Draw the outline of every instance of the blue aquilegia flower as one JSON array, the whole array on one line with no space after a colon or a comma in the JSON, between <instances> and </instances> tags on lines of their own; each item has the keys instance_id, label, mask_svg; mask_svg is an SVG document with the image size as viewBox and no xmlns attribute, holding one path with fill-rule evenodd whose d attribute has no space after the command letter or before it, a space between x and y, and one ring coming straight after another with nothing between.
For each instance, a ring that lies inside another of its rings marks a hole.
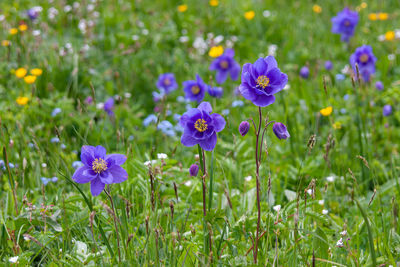
<instances>
[{"instance_id":1,"label":"blue aquilegia flower","mask_svg":"<svg viewBox=\"0 0 400 267\"><path fill-rule=\"evenodd\" d=\"M288 82L288 76L281 72L274 57L272 55L265 58L259 58L254 64L248 63L244 64L241 77L241 83L239 90L243 97L253 102L257 106L264 107L274 103L275 99L274 94L282 90Z\"/></svg>"},{"instance_id":2,"label":"blue aquilegia flower","mask_svg":"<svg viewBox=\"0 0 400 267\"><path fill-rule=\"evenodd\" d=\"M195 101L200 102L203 100L205 93L208 89L208 85L204 83L204 82L198 74L196 74L196 80L191 80L183 82L183 85L185 94L185 98L191 101Z\"/></svg>"},{"instance_id":3,"label":"blue aquilegia flower","mask_svg":"<svg viewBox=\"0 0 400 267\"><path fill-rule=\"evenodd\" d=\"M114 99L111 97L107 99L107 100L104 104L104 111L106 111L109 116L113 116L114 114L113 109L114 111Z\"/></svg>"},{"instance_id":4,"label":"blue aquilegia flower","mask_svg":"<svg viewBox=\"0 0 400 267\"><path fill-rule=\"evenodd\" d=\"M161 91L163 91L166 93L164 94L168 94L174 90L178 89L178 85L176 81L173 73L166 73L160 75L156 84L157 88Z\"/></svg>"},{"instance_id":5,"label":"blue aquilegia flower","mask_svg":"<svg viewBox=\"0 0 400 267\"><path fill-rule=\"evenodd\" d=\"M309 68L306 66L304 66L301 68L299 73L302 78L307 79L309 76Z\"/></svg>"},{"instance_id":6,"label":"blue aquilegia flower","mask_svg":"<svg viewBox=\"0 0 400 267\"><path fill-rule=\"evenodd\" d=\"M221 87L213 87L209 86L208 88L208 92L210 96L217 98L218 98L222 97L223 93L223 88Z\"/></svg>"},{"instance_id":7,"label":"blue aquilegia flower","mask_svg":"<svg viewBox=\"0 0 400 267\"><path fill-rule=\"evenodd\" d=\"M357 48L355 52L351 55L350 59L350 63L355 74L356 72L356 63L358 66L359 72L362 78L366 83L370 80L370 76L375 73L375 64L376 60L377 60L372 51L372 47L368 45L364 45L362 46Z\"/></svg>"},{"instance_id":8,"label":"blue aquilegia flower","mask_svg":"<svg viewBox=\"0 0 400 267\"><path fill-rule=\"evenodd\" d=\"M105 184L120 183L128 179L128 173L120 166L126 161L127 157L121 154L112 154L106 155L106 149L100 145L96 147L90 146L83 146L81 150L81 160L84 165L76 170L72 178L76 183L91 183L91 192L93 196L99 195L105 187Z\"/></svg>"},{"instance_id":9,"label":"blue aquilegia flower","mask_svg":"<svg viewBox=\"0 0 400 267\"><path fill-rule=\"evenodd\" d=\"M382 110L383 116L387 116L386 117L391 115L392 113L392 106L390 105L385 105L383 108L383 112Z\"/></svg>"},{"instance_id":10,"label":"blue aquilegia flower","mask_svg":"<svg viewBox=\"0 0 400 267\"><path fill-rule=\"evenodd\" d=\"M201 148L207 151L212 151L216 145L217 139L217 133L223 130L226 124L225 120L221 115L216 113L210 114L212 111L211 105L207 102L203 102L196 108L192 108L182 115L180 119L180 123L184 130L183 134L181 138L181 143L185 146L190 147L199 144Z\"/></svg>"},{"instance_id":11,"label":"blue aquilegia flower","mask_svg":"<svg viewBox=\"0 0 400 267\"><path fill-rule=\"evenodd\" d=\"M209 69L217 72L216 77L216 79L217 83L221 84L225 82L227 78L228 73L233 81L238 80L238 76L240 71L240 66L234 59L234 50L232 49L226 49L224 53L213 61L210 66Z\"/></svg>"},{"instance_id":12,"label":"blue aquilegia flower","mask_svg":"<svg viewBox=\"0 0 400 267\"><path fill-rule=\"evenodd\" d=\"M331 18L332 26L332 32L337 34L341 34L341 40L347 42L348 42L350 38L354 35L355 27L356 27L358 23L359 17L358 13L347 8L345 8L340 12L338 13L336 17Z\"/></svg>"}]
</instances>

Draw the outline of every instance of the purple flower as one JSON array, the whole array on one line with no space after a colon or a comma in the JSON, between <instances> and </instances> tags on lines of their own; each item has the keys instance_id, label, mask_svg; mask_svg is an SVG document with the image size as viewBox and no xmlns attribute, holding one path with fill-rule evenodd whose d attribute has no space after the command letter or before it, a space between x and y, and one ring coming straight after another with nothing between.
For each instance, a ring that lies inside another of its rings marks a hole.
<instances>
[{"instance_id":1,"label":"purple flower","mask_svg":"<svg viewBox=\"0 0 400 267\"><path fill-rule=\"evenodd\" d=\"M180 117L180 124L184 129L183 134L181 138L181 143L185 146L190 147L199 144L201 148L207 151L213 150L216 144L217 140L217 133L223 130L226 124L225 120L221 115L216 113L210 114L212 111L211 105L207 102L203 102L196 108L190 109Z\"/></svg>"},{"instance_id":2,"label":"purple flower","mask_svg":"<svg viewBox=\"0 0 400 267\"><path fill-rule=\"evenodd\" d=\"M208 92L210 96L218 98L222 97L223 93L223 88L221 87L213 87L209 86L208 88Z\"/></svg>"},{"instance_id":3,"label":"purple flower","mask_svg":"<svg viewBox=\"0 0 400 267\"><path fill-rule=\"evenodd\" d=\"M325 69L329 71L332 70L333 66L333 63L330 61L326 61L325 64Z\"/></svg>"},{"instance_id":4,"label":"purple flower","mask_svg":"<svg viewBox=\"0 0 400 267\"><path fill-rule=\"evenodd\" d=\"M107 99L107 100L104 104L104 111L106 111L109 116L113 116L114 114L113 109L114 111L114 99L111 97Z\"/></svg>"},{"instance_id":5,"label":"purple flower","mask_svg":"<svg viewBox=\"0 0 400 267\"><path fill-rule=\"evenodd\" d=\"M286 139L290 137L290 135L285 125L279 122L276 122L273 126L273 131L275 135L276 135L278 139Z\"/></svg>"},{"instance_id":6,"label":"purple flower","mask_svg":"<svg viewBox=\"0 0 400 267\"><path fill-rule=\"evenodd\" d=\"M248 121L242 121L239 126L239 133L243 136L244 136L248 133L250 126L250 125Z\"/></svg>"},{"instance_id":7,"label":"purple flower","mask_svg":"<svg viewBox=\"0 0 400 267\"><path fill-rule=\"evenodd\" d=\"M175 77L173 73L166 73L160 75L156 84L157 88L161 91L163 91L167 94L177 89L178 87L178 85L175 79Z\"/></svg>"},{"instance_id":8,"label":"purple flower","mask_svg":"<svg viewBox=\"0 0 400 267\"><path fill-rule=\"evenodd\" d=\"M190 176L197 176L199 170L199 166L196 164L192 164L189 169L189 172Z\"/></svg>"},{"instance_id":9,"label":"purple flower","mask_svg":"<svg viewBox=\"0 0 400 267\"><path fill-rule=\"evenodd\" d=\"M224 53L213 61L210 66L209 69L217 72L216 77L216 79L217 83L221 84L225 82L227 78L228 74L229 74L232 80L237 81L240 70L240 66L234 59L234 50L232 49L227 49Z\"/></svg>"},{"instance_id":10,"label":"purple flower","mask_svg":"<svg viewBox=\"0 0 400 267\"><path fill-rule=\"evenodd\" d=\"M39 13L37 9L38 8L30 8L32 9L28 9L26 12L26 13L29 18L29 19L34 20L38 17Z\"/></svg>"},{"instance_id":11,"label":"purple flower","mask_svg":"<svg viewBox=\"0 0 400 267\"><path fill-rule=\"evenodd\" d=\"M282 90L287 83L288 79L287 75L281 72L277 66L277 62L273 56L269 56L265 58L259 58L254 64L248 63L244 64L243 67L241 77L241 83L239 90L243 97L253 102L257 106L264 107L274 103L275 99L274 94Z\"/></svg>"},{"instance_id":12,"label":"purple flower","mask_svg":"<svg viewBox=\"0 0 400 267\"><path fill-rule=\"evenodd\" d=\"M195 101L200 102L203 100L205 93L208 88L208 85L203 82L203 81L197 73L196 76L196 80L191 80L183 82L183 85L185 94L185 98L191 101Z\"/></svg>"},{"instance_id":13,"label":"purple flower","mask_svg":"<svg viewBox=\"0 0 400 267\"><path fill-rule=\"evenodd\" d=\"M354 73L356 73L356 63L358 66L359 72L361 75L364 81L368 82L370 80L370 76L375 73L375 64L376 60L377 60L372 51L372 47L368 45L364 45L362 46L357 48L355 52L351 55L350 59L350 63L353 69Z\"/></svg>"},{"instance_id":14,"label":"purple flower","mask_svg":"<svg viewBox=\"0 0 400 267\"><path fill-rule=\"evenodd\" d=\"M392 106L390 105L385 105L383 108L383 116L388 116L392 114Z\"/></svg>"},{"instance_id":15,"label":"purple flower","mask_svg":"<svg viewBox=\"0 0 400 267\"><path fill-rule=\"evenodd\" d=\"M332 24L332 32L337 34L341 34L341 40L347 42L348 42L350 38L354 35L355 27L357 26L359 18L358 13L347 8L344 8L343 11L339 12L335 18L334 16L331 20Z\"/></svg>"},{"instance_id":16,"label":"purple flower","mask_svg":"<svg viewBox=\"0 0 400 267\"><path fill-rule=\"evenodd\" d=\"M76 170L72 178L76 183L86 183L91 182L91 192L93 196L99 195L105 187L105 184L120 183L128 179L128 173L120 166L126 161L127 157L121 154L112 154L106 155L106 149L100 145L96 147L90 146L83 146L81 150L81 160L84 165Z\"/></svg>"},{"instance_id":17,"label":"purple flower","mask_svg":"<svg viewBox=\"0 0 400 267\"><path fill-rule=\"evenodd\" d=\"M307 79L309 76L309 68L306 66L304 66L301 68L299 73L302 78Z\"/></svg>"},{"instance_id":18,"label":"purple flower","mask_svg":"<svg viewBox=\"0 0 400 267\"><path fill-rule=\"evenodd\" d=\"M382 82L381 81L377 81L375 84L376 89L381 91L382 90L384 89L384 86Z\"/></svg>"},{"instance_id":19,"label":"purple flower","mask_svg":"<svg viewBox=\"0 0 400 267\"><path fill-rule=\"evenodd\" d=\"M90 96L89 96L85 99L85 103L88 105L92 104L93 102L93 98Z\"/></svg>"}]
</instances>

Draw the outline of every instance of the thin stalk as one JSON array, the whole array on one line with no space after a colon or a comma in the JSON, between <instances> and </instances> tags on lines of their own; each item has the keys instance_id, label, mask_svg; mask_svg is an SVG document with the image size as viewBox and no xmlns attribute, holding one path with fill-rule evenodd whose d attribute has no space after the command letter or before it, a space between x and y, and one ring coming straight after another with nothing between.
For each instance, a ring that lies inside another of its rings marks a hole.
<instances>
[{"instance_id":1,"label":"thin stalk","mask_svg":"<svg viewBox=\"0 0 400 267\"><path fill-rule=\"evenodd\" d=\"M261 107L259 107L259 123L256 135L256 147L255 151L256 167L256 181L257 201L258 216L257 221L257 228L256 233L255 248L253 252L254 261L255 265L257 263L258 243L260 225L261 217L260 196L260 191L259 170L259 159L258 155L259 143L259 139L262 121L262 116Z\"/></svg>"},{"instance_id":2,"label":"thin stalk","mask_svg":"<svg viewBox=\"0 0 400 267\"><path fill-rule=\"evenodd\" d=\"M114 214L113 215L114 226L116 231L117 239L118 254L119 258L119 262L121 262L120 242L119 237L119 233L117 225L116 214L116 213L113 200L111 195L110 192L111 192L110 187L111 186L107 185L107 190L104 190L108 197L109 197L112 209Z\"/></svg>"},{"instance_id":3,"label":"thin stalk","mask_svg":"<svg viewBox=\"0 0 400 267\"><path fill-rule=\"evenodd\" d=\"M370 251L373 264L373 266L377 266L376 257L375 253L373 236L371 227L366 213L358 201L358 200L355 199L354 201L355 201L363 217L367 228L368 234L369 243L370 247Z\"/></svg>"},{"instance_id":4,"label":"thin stalk","mask_svg":"<svg viewBox=\"0 0 400 267\"><path fill-rule=\"evenodd\" d=\"M204 150L198 144L198 149L200 160L200 166L202 173L202 186L203 206L203 221L204 241L204 251L205 259L207 259L209 250L207 235L206 228L207 230L207 224L206 217L207 213L206 206L206 185L205 180L206 176L206 172L205 157Z\"/></svg>"},{"instance_id":5,"label":"thin stalk","mask_svg":"<svg viewBox=\"0 0 400 267\"><path fill-rule=\"evenodd\" d=\"M209 196L208 211L210 211L212 206L213 190L213 176L214 170L213 172L214 164L214 151L212 151L211 154L210 172L209 190Z\"/></svg>"}]
</instances>

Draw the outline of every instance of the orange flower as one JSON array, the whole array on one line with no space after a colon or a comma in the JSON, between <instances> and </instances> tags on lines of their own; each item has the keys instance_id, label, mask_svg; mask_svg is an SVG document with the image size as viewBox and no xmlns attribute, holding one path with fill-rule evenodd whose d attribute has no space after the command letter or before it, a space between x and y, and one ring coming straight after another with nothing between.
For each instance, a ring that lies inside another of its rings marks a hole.
<instances>
[{"instance_id":1,"label":"orange flower","mask_svg":"<svg viewBox=\"0 0 400 267\"><path fill-rule=\"evenodd\" d=\"M209 5L214 7L219 5L219 1L217 0L210 0L209 3Z\"/></svg>"},{"instance_id":2,"label":"orange flower","mask_svg":"<svg viewBox=\"0 0 400 267\"><path fill-rule=\"evenodd\" d=\"M378 17L376 13L370 13L368 16L369 20L374 21L375 21L379 18Z\"/></svg>"},{"instance_id":3,"label":"orange flower","mask_svg":"<svg viewBox=\"0 0 400 267\"><path fill-rule=\"evenodd\" d=\"M33 68L35 69L30 70L30 73L35 76L39 76L42 75L42 71L43 73L42 69L38 68Z\"/></svg>"},{"instance_id":4,"label":"orange flower","mask_svg":"<svg viewBox=\"0 0 400 267\"><path fill-rule=\"evenodd\" d=\"M393 31L389 31L385 33L385 38L387 41L391 41L395 39L395 32Z\"/></svg>"},{"instance_id":5,"label":"orange flower","mask_svg":"<svg viewBox=\"0 0 400 267\"><path fill-rule=\"evenodd\" d=\"M189 7L185 4L181 4L183 5L180 5L177 7L178 11L182 13L186 11L188 8Z\"/></svg>"},{"instance_id":6,"label":"orange flower","mask_svg":"<svg viewBox=\"0 0 400 267\"><path fill-rule=\"evenodd\" d=\"M17 78L21 78L25 77L26 73L27 75L27 70L24 68L18 68L15 72L15 74Z\"/></svg>"},{"instance_id":7,"label":"orange flower","mask_svg":"<svg viewBox=\"0 0 400 267\"><path fill-rule=\"evenodd\" d=\"M255 12L251 10L252 11L248 11L244 13L244 17L248 20L252 20L255 16Z\"/></svg>"},{"instance_id":8,"label":"orange flower","mask_svg":"<svg viewBox=\"0 0 400 267\"><path fill-rule=\"evenodd\" d=\"M223 54L224 50L222 46L215 46L211 47L211 48L209 52L209 56L215 58L221 56Z\"/></svg>"},{"instance_id":9,"label":"orange flower","mask_svg":"<svg viewBox=\"0 0 400 267\"><path fill-rule=\"evenodd\" d=\"M9 31L10 34L13 35L17 34L18 33L18 29L16 28L11 28Z\"/></svg>"},{"instance_id":10,"label":"orange flower","mask_svg":"<svg viewBox=\"0 0 400 267\"><path fill-rule=\"evenodd\" d=\"M27 30L28 28L29 27L25 24L22 24L18 27L21 32L23 32Z\"/></svg>"},{"instance_id":11,"label":"orange flower","mask_svg":"<svg viewBox=\"0 0 400 267\"><path fill-rule=\"evenodd\" d=\"M29 100L27 97L18 97L16 100L16 102L17 104L22 106L27 104Z\"/></svg>"},{"instance_id":12,"label":"orange flower","mask_svg":"<svg viewBox=\"0 0 400 267\"><path fill-rule=\"evenodd\" d=\"M33 84L36 80L36 76L30 75L29 75L25 77L24 78L25 83L29 84Z\"/></svg>"},{"instance_id":13,"label":"orange flower","mask_svg":"<svg viewBox=\"0 0 400 267\"><path fill-rule=\"evenodd\" d=\"M321 13L322 11L322 10L321 6L320 6L316 4L312 6L314 7L312 8L315 13Z\"/></svg>"},{"instance_id":14,"label":"orange flower","mask_svg":"<svg viewBox=\"0 0 400 267\"><path fill-rule=\"evenodd\" d=\"M3 40L1 43L2 46L7 47L5 46L10 46L11 44L12 43L8 40Z\"/></svg>"},{"instance_id":15,"label":"orange flower","mask_svg":"<svg viewBox=\"0 0 400 267\"><path fill-rule=\"evenodd\" d=\"M329 116L332 112L333 110L332 106L328 106L328 107L321 109L320 112L323 116Z\"/></svg>"},{"instance_id":16,"label":"orange flower","mask_svg":"<svg viewBox=\"0 0 400 267\"><path fill-rule=\"evenodd\" d=\"M381 20L387 20L388 18L388 13L378 13L378 18Z\"/></svg>"}]
</instances>

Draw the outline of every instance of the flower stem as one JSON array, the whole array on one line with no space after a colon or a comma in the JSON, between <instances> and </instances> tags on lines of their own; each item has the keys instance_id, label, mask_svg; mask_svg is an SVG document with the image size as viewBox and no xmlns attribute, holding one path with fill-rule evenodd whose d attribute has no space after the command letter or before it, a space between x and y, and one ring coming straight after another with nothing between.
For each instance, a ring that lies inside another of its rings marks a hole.
<instances>
[{"instance_id":1,"label":"flower stem","mask_svg":"<svg viewBox=\"0 0 400 267\"><path fill-rule=\"evenodd\" d=\"M213 172L214 164L214 151L212 151L211 154L210 172L209 190L208 210L210 212L212 206L213 190L213 176L214 170Z\"/></svg>"},{"instance_id":2,"label":"flower stem","mask_svg":"<svg viewBox=\"0 0 400 267\"><path fill-rule=\"evenodd\" d=\"M204 242L204 251L205 259L209 258L208 257L209 247L208 239L207 226L206 216L207 214L206 205L206 186L205 179L207 174L206 170L205 159L205 154L203 149L198 145L199 158L200 162L200 166L202 173L202 186L203 206L203 222Z\"/></svg>"},{"instance_id":3,"label":"flower stem","mask_svg":"<svg viewBox=\"0 0 400 267\"><path fill-rule=\"evenodd\" d=\"M111 194L110 186L108 184L107 187L107 191L105 188L104 190L107 195L108 196L110 200L111 206L112 209L114 214L113 215L113 219L116 232L117 240L118 254L119 258L119 262L121 262L120 242L119 237L119 233L117 225L116 213L113 200Z\"/></svg>"},{"instance_id":4,"label":"flower stem","mask_svg":"<svg viewBox=\"0 0 400 267\"><path fill-rule=\"evenodd\" d=\"M258 150L259 150L259 141L260 133L262 122L262 116L261 107L259 107L259 123L258 128L256 132L256 147L255 151L256 167L256 181L257 201L257 207L258 211L257 226L256 234L255 247L253 252L254 262L256 265L257 261L258 243L260 224L261 218L260 197L260 191L259 170L259 164L260 166Z\"/></svg>"}]
</instances>

